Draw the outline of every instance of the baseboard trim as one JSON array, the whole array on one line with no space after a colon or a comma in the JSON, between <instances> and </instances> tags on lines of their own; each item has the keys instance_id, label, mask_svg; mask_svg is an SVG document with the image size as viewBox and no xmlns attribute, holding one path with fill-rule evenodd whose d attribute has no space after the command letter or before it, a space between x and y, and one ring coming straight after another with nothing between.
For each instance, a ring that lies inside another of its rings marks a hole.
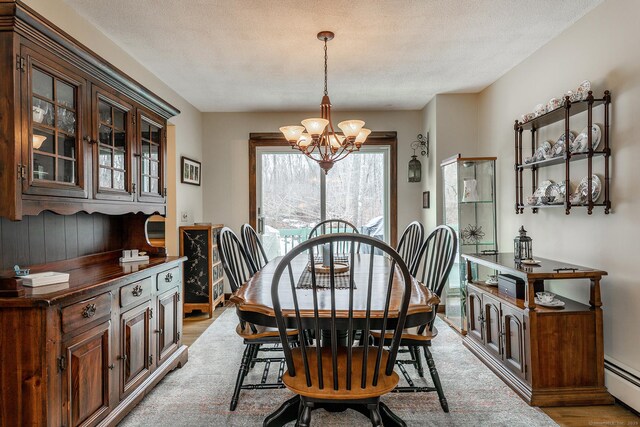
<instances>
[{"instance_id":1,"label":"baseboard trim","mask_svg":"<svg viewBox=\"0 0 640 427\"><path fill-rule=\"evenodd\" d=\"M614 363L609 360L605 359L605 382L609 392L625 405L637 413L640 411L640 377L630 372L624 368Z\"/></svg>"}]
</instances>

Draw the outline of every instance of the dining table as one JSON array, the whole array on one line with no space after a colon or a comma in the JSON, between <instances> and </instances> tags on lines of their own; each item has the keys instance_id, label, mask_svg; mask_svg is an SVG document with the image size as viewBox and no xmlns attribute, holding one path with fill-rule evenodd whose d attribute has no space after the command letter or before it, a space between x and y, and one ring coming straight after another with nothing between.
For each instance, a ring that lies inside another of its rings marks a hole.
<instances>
[{"instance_id":1,"label":"dining table","mask_svg":"<svg viewBox=\"0 0 640 427\"><path fill-rule=\"evenodd\" d=\"M353 328L357 330L365 328L369 271L372 271L372 291L370 314L370 326L372 330L381 329L384 315L386 291L393 262L384 255L356 254L348 263L353 275L354 286L353 297ZM267 327L277 327L272 298L272 283L275 271L283 257L279 256L273 259L234 292L229 301L235 304L238 317L241 321ZM408 328L423 325L432 320L433 309L440 301L439 297L413 277L410 284L411 294L404 327ZM314 317L313 302L313 290L303 282L308 271L309 259L307 254L302 254L291 261L292 273L297 286L296 292L302 320L310 325ZM297 328L293 299L293 294L287 274L283 274L279 292L281 310L288 328ZM391 295L386 329L394 329L399 314L403 291L402 274L394 267ZM283 425L297 419L299 398L295 396L282 404L279 409L265 419L265 426ZM321 329L328 331L331 327L331 290L320 286L317 291L319 324ZM348 286L341 288L336 287L336 322L348 319L349 293ZM325 409L336 412L348 409L354 409L368 416L368 411L355 405L326 405ZM403 424L395 414L385 411L381 409L384 425ZM344 291L344 299L338 296Z\"/></svg>"}]
</instances>

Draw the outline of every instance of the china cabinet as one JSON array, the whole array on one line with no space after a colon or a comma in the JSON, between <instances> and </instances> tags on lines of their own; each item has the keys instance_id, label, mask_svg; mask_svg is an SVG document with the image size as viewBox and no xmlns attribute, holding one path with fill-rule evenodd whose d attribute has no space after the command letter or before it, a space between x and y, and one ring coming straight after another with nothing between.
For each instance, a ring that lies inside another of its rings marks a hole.
<instances>
[{"instance_id":1,"label":"china cabinet","mask_svg":"<svg viewBox=\"0 0 640 427\"><path fill-rule=\"evenodd\" d=\"M445 305L445 320L464 334L467 328L466 321L466 292L465 267L461 255L467 253L495 253L497 248L496 202L495 185L495 157L463 157L459 154L446 160L441 163L443 178L443 223L452 227L458 236L458 253L444 289Z\"/></svg>"},{"instance_id":2,"label":"china cabinet","mask_svg":"<svg viewBox=\"0 0 640 427\"><path fill-rule=\"evenodd\" d=\"M611 95L606 89L601 99L594 97L592 91L588 91L586 98L572 101L570 96L566 96L561 106L524 122L516 120L514 125L515 139L515 188L516 198L515 209L517 214L523 213L525 207L530 207L535 214L541 208L564 208L567 215L576 207L586 208L588 214L592 214L594 207L603 207L605 215L611 212L610 185L610 169L611 143L609 134ZM540 169L550 167L556 165L564 165L564 170L558 168L553 171L560 185L556 191L549 194L549 186L540 186L538 177ZM555 144L540 140L538 133L543 128L554 124L563 125L563 133ZM586 162L586 176L578 185L576 193L582 196L572 198L572 179L580 179L571 173L573 162ZM523 170L530 170L532 196L552 196L556 199L543 203L525 196ZM525 157L523 142L523 131L530 131L530 150L531 156ZM594 110L601 111L602 128L594 122ZM586 124L585 130L575 137L572 129L577 123L582 127ZM574 139L582 139L583 144L574 144ZM603 158L602 162L596 162L596 158ZM602 182L596 171L602 174ZM583 117L581 113L586 113L586 122Z\"/></svg>"},{"instance_id":3,"label":"china cabinet","mask_svg":"<svg viewBox=\"0 0 640 427\"><path fill-rule=\"evenodd\" d=\"M0 208L0 215L13 220L47 211L68 215L82 211L90 213L121 214L138 212L166 214L165 164L167 119L180 112L53 25L20 1L2 0L0 4L0 89L0 142L4 148L0 154L0 189L4 202Z\"/></svg>"},{"instance_id":4,"label":"china cabinet","mask_svg":"<svg viewBox=\"0 0 640 427\"><path fill-rule=\"evenodd\" d=\"M614 400L604 385L604 363L602 309L600 290L601 278L606 275L606 271L544 259L534 266L515 263L513 253L499 253L494 255L465 254L467 277L467 304L468 332L462 342L528 403L535 406L558 406L611 404ZM542 306L534 295L535 289L541 289L552 280L559 284L576 281L590 283L590 300L588 305L560 296L555 296L555 307ZM481 266L522 279L525 284L524 298L515 298L503 293L499 287L493 286L476 273L474 266Z\"/></svg>"}]
</instances>

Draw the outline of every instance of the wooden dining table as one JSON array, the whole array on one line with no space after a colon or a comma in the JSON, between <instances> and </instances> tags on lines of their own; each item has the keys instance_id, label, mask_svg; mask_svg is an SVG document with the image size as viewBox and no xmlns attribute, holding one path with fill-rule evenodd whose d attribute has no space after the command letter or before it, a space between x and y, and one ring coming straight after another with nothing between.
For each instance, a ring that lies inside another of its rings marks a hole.
<instances>
[{"instance_id":1,"label":"wooden dining table","mask_svg":"<svg viewBox=\"0 0 640 427\"><path fill-rule=\"evenodd\" d=\"M366 319L367 289L370 265L373 261L371 313L370 318L370 329L380 329L382 325L387 285L392 264L388 258L381 255L355 254L353 262L348 267L353 270L355 288L353 294L353 328L363 330ZM283 258L278 257L273 259L233 294L230 301L236 304L237 316L243 321L267 327L277 327L271 295L272 283L276 268ZM434 306L440 302L439 297L412 277L410 302L406 317L405 328L423 325L432 319ZM293 297L288 274L283 274L279 288L280 304L288 328L296 328ZM394 272L387 325L388 329L395 327L395 322L398 316L403 292L402 276L396 267ZM298 404L298 395L282 404L280 408L266 418L265 425L282 425L297 418ZM330 298L331 290L327 289L318 290L318 311L320 328L329 330L332 325ZM313 319L313 290L304 288L296 290L301 317L303 321ZM349 289L336 289L336 316L337 322L348 317ZM309 264L309 258L305 253L291 262L294 280L298 281L303 275ZM341 411L349 408L368 414L356 405L340 405L330 410ZM398 419L388 419L390 425L395 424ZM338 296L344 291L344 299Z\"/></svg>"}]
</instances>

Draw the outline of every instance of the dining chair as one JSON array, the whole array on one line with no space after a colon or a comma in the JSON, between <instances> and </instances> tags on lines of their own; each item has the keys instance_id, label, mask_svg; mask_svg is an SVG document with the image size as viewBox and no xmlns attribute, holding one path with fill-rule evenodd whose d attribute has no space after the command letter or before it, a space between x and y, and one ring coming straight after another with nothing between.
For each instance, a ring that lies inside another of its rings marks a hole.
<instances>
[{"instance_id":1,"label":"dining chair","mask_svg":"<svg viewBox=\"0 0 640 427\"><path fill-rule=\"evenodd\" d=\"M244 224L241 228L241 236L243 247L249 258L253 266L255 272L261 270L269 261L261 242L254 228L249 224Z\"/></svg>"},{"instance_id":2,"label":"dining chair","mask_svg":"<svg viewBox=\"0 0 640 427\"><path fill-rule=\"evenodd\" d=\"M404 330L401 337L400 346L407 347L412 360L398 360L397 365L409 385L395 388L394 392L437 392L443 412L449 412L448 404L439 377L433 357L429 348L432 340L436 337L438 332L434 324L437 313L438 305L433 305L431 318L426 324ZM441 297L443 289L454 262L457 252L457 239L455 231L450 226L440 225L433 230L422 245L418 255L416 270L422 265L421 273L416 274L416 279L438 296ZM426 387L416 386L404 366L406 363L414 366L422 378L424 374L419 348L422 348L433 383L435 387ZM381 332L375 330L372 334L375 343L380 341ZM385 344L391 345L391 336L385 334Z\"/></svg>"},{"instance_id":3,"label":"dining chair","mask_svg":"<svg viewBox=\"0 0 640 427\"><path fill-rule=\"evenodd\" d=\"M282 340L287 369L282 378L285 386L299 396L298 426L310 426L311 410L320 407L353 409L368 416L374 426L386 425L389 420L398 425L405 425L379 398L397 387L399 379L394 367L411 294L412 277L405 263L395 250L380 240L357 234L328 234L306 241L285 255L276 268L272 281L271 295L278 328ZM353 266L355 256L367 259L370 267L359 273L355 280L353 267L341 278L335 270L338 266L331 247L328 273L315 263L314 252L326 244L333 246L347 244L351 249L348 255L349 264ZM359 347L354 335L356 329L363 329L368 333L374 325L392 334L395 338L389 348L371 344L368 339ZM305 343L295 348L285 339L291 326L301 334L307 329L315 330L315 344ZM298 256L305 256L309 261L303 272L295 271L292 262ZM298 295L312 291L313 306L300 307ZM399 305L397 312L390 314L392 288L401 290L401 295L394 294L394 304ZM356 254L355 244L370 246L369 254ZM354 290L363 293L358 301L366 301L366 308L357 304L354 308ZM372 298L383 307L372 314ZM377 263L388 263L389 269L381 274ZM388 258L373 255L376 249ZM281 301L281 293L287 295ZM305 284L299 283L306 277ZM264 424L269 425L269 417Z\"/></svg>"},{"instance_id":4,"label":"dining chair","mask_svg":"<svg viewBox=\"0 0 640 427\"><path fill-rule=\"evenodd\" d=\"M354 225L348 221L340 219L330 219L319 222L309 233L308 239L327 234L339 234L350 233L359 234L359 232L355 225ZM335 253L338 254L345 254L349 252L348 242L342 242L342 243L334 245ZM322 249L318 249L317 255L322 253ZM356 252L359 252L360 246L358 243Z\"/></svg>"},{"instance_id":5,"label":"dining chair","mask_svg":"<svg viewBox=\"0 0 640 427\"><path fill-rule=\"evenodd\" d=\"M412 221L405 229L402 234L401 238L396 248L397 251L410 269L411 274L415 276L417 273L417 266L414 265L420 252L420 250L424 237L424 228L420 222L416 221Z\"/></svg>"},{"instance_id":6,"label":"dining chair","mask_svg":"<svg viewBox=\"0 0 640 427\"><path fill-rule=\"evenodd\" d=\"M279 373L284 371L284 357L257 358L260 351L280 351L281 338L277 329L252 324L241 321L236 328L236 333L243 338L245 347L237 377L236 383L230 405L230 410L234 411L238 403L240 391L244 389L266 389L283 388L282 378L279 374L276 383L266 383L271 363L280 365ZM254 268L236 234L228 227L224 227L217 236L217 243L221 261L232 291L236 292L238 288L249 280L255 272ZM266 381L256 384L243 384L244 380L250 369L260 362L264 362L265 366L262 377ZM298 342L297 331L289 330L285 335L285 340L294 343ZM274 344L276 347L261 347L266 344Z\"/></svg>"}]
</instances>

